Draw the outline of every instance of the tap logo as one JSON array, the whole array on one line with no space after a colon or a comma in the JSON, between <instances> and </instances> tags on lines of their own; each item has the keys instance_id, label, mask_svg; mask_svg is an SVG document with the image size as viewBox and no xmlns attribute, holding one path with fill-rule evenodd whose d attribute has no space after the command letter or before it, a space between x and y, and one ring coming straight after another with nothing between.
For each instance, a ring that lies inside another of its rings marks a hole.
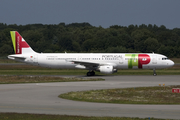
<instances>
[{"instance_id":1,"label":"tap logo","mask_svg":"<svg viewBox=\"0 0 180 120\"><path fill-rule=\"evenodd\" d=\"M145 65L146 65L150 63L150 59L151 60L149 55L145 54L125 54L125 56L126 58L124 59L128 60L128 68L138 68L142 69L144 64Z\"/></svg>"}]
</instances>

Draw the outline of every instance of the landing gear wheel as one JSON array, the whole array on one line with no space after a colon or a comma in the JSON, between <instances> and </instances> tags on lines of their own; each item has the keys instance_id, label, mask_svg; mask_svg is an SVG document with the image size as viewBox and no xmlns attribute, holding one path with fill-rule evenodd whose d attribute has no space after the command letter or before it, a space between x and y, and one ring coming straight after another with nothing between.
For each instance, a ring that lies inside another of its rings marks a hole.
<instances>
[{"instance_id":1,"label":"landing gear wheel","mask_svg":"<svg viewBox=\"0 0 180 120\"><path fill-rule=\"evenodd\" d=\"M91 72L87 72L87 76L91 76Z\"/></svg>"},{"instance_id":2,"label":"landing gear wheel","mask_svg":"<svg viewBox=\"0 0 180 120\"><path fill-rule=\"evenodd\" d=\"M95 72L94 71L91 72L92 74L93 77L95 74Z\"/></svg>"},{"instance_id":3,"label":"landing gear wheel","mask_svg":"<svg viewBox=\"0 0 180 120\"><path fill-rule=\"evenodd\" d=\"M93 71L89 72L87 72L87 76L94 76L95 74L95 72Z\"/></svg>"},{"instance_id":4,"label":"landing gear wheel","mask_svg":"<svg viewBox=\"0 0 180 120\"><path fill-rule=\"evenodd\" d=\"M156 76L158 74L154 73L153 76Z\"/></svg>"}]
</instances>

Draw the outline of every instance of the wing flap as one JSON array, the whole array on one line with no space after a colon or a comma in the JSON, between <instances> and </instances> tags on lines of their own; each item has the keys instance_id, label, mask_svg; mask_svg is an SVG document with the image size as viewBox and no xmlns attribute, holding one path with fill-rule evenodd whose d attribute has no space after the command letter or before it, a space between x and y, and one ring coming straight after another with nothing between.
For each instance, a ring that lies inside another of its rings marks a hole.
<instances>
[{"instance_id":1,"label":"wing flap","mask_svg":"<svg viewBox=\"0 0 180 120\"><path fill-rule=\"evenodd\" d=\"M86 66L99 66L101 64L92 62L80 61L71 61L74 62L76 64L78 64Z\"/></svg>"}]
</instances>

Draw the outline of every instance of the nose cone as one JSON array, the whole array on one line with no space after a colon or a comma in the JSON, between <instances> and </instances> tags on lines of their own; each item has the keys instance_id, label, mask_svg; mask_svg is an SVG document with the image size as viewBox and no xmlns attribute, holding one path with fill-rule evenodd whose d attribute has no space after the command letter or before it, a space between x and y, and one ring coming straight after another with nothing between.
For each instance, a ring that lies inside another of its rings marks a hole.
<instances>
[{"instance_id":1,"label":"nose cone","mask_svg":"<svg viewBox=\"0 0 180 120\"><path fill-rule=\"evenodd\" d=\"M168 63L169 68L170 67L174 66L174 62L170 60Z\"/></svg>"}]
</instances>

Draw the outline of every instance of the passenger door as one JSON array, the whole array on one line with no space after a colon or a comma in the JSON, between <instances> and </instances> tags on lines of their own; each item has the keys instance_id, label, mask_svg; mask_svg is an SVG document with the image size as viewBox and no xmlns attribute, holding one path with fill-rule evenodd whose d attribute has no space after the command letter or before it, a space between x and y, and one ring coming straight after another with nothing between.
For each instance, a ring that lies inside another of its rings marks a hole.
<instances>
[{"instance_id":1,"label":"passenger door","mask_svg":"<svg viewBox=\"0 0 180 120\"><path fill-rule=\"evenodd\" d=\"M154 55L152 57L152 64L157 64L157 57L158 56Z\"/></svg>"}]
</instances>

